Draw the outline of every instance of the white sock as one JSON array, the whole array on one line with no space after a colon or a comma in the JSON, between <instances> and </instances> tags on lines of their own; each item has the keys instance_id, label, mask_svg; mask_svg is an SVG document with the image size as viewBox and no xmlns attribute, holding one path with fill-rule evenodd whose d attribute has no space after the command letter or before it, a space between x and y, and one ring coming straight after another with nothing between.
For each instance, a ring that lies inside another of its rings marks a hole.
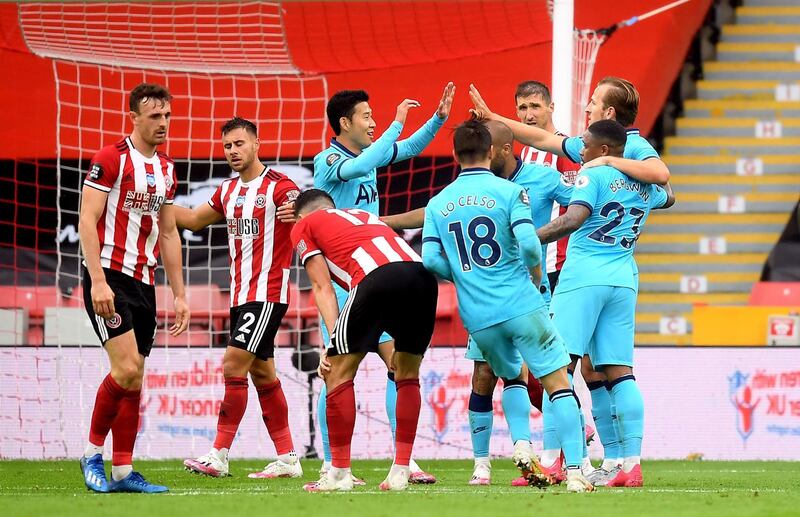
<instances>
[{"instance_id":1,"label":"white sock","mask_svg":"<svg viewBox=\"0 0 800 517\"><path fill-rule=\"evenodd\" d=\"M123 479L129 475L132 471L132 465L113 465L112 468L112 478L115 482Z\"/></svg>"},{"instance_id":2,"label":"white sock","mask_svg":"<svg viewBox=\"0 0 800 517\"><path fill-rule=\"evenodd\" d=\"M89 458L97 454L103 454L103 446L97 446L91 443L88 443L84 453L85 458Z\"/></svg>"},{"instance_id":3,"label":"white sock","mask_svg":"<svg viewBox=\"0 0 800 517\"><path fill-rule=\"evenodd\" d=\"M594 470L595 470L589 458L588 457L584 457L582 462L581 467L582 472L586 475Z\"/></svg>"},{"instance_id":4,"label":"white sock","mask_svg":"<svg viewBox=\"0 0 800 517\"><path fill-rule=\"evenodd\" d=\"M298 461L298 457L295 451L290 451L289 453L283 454L278 456L278 460L288 464L294 464Z\"/></svg>"},{"instance_id":5,"label":"white sock","mask_svg":"<svg viewBox=\"0 0 800 517\"><path fill-rule=\"evenodd\" d=\"M491 466L489 457L482 457L480 458L474 458L474 462L475 466L482 465L483 465L491 469Z\"/></svg>"},{"instance_id":6,"label":"white sock","mask_svg":"<svg viewBox=\"0 0 800 517\"><path fill-rule=\"evenodd\" d=\"M332 467L332 463L328 461L323 461L322 468L322 470L327 471L329 471Z\"/></svg>"},{"instance_id":7,"label":"white sock","mask_svg":"<svg viewBox=\"0 0 800 517\"><path fill-rule=\"evenodd\" d=\"M409 467L411 472L419 472L422 470L419 466L414 460L415 459L411 458L409 463Z\"/></svg>"},{"instance_id":8,"label":"white sock","mask_svg":"<svg viewBox=\"0 0 800 517\"><path fill-rule=\"evenodd\" d=\"M212 452L216 455L218 459L224 462L228 460L229 449L225 448L223 448L217 449L212 447Z\"/></svg>"},{"instance_id":9,"label":"white sock","mask_svg":"<svg viewBox=\"0 0 800 517\"><path fill-rule=\"evenodd\" d=\"M623 464L623 472L629 473L635 466L640 464L640 456L634 456L630 457L625 457Z\"/></svg>"},{"instance_id":10,"label":"white sock","mask_svg":"<svg viewBox=\"0 0 800 517\"><path fill-rule=\"evenodd\" d=\"M602 463L600 468L601 468L607 471L610 471L621 463L615 458L606 458L608 459L604 459Z\"/></svg>"},{"instance_id":11,"label":"white sock","mask_svg":"<svg viewBox=\"0 0 800 517\"><path fill-rule=\"evenodd\" d=\"M554 465L558 459L560 455L561 451L560 449L551 449L549 450L543 450L541 457L541 464L546 467L550 467Z\"/></svg>"},{"instance_id":12,"label":"white sock","mask_svg":"<svg viewBox=\"0 0 800 517\"><path fill-rule=\"evenodd\" d=\"M350 468L339 468L331 466L330 470L328 472L329 477L336 481L343 479L350 474Z\"/></svg>"}]
</instances>

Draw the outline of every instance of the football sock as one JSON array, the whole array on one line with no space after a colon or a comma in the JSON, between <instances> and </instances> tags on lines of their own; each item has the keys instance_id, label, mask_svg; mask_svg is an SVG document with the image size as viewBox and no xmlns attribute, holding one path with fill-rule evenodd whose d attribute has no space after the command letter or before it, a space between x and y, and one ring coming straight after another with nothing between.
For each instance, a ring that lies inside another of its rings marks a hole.
<instances>
[{"instance_id":1,"label":"football sock","mask_svg":"<svg viewBox=\"0 0 800 517\"><path fill-rule=\"evenodd\" d=\"M502 397L502 405L513 444L520 440L530 442L530 428L529 424L531 405L526 386L523 381L515 380L504 380L504 387Z\"/></svg>"},{"instance_id":2,"label":"football sock","mask_svg":"<svg viewBox=\"0 0 800 517\"><path fill-rule=\"evenodd\" d=\"M570 389L556 391L550 395L555 423L559 440L565 459L565 467L579 467L582 463L582 449L581 442L585 443L583 432L581 427L580 414L575 393Z\"/></svg>"},{"instance_id":3,"label":"football sock","mask_svg":"<svg viewBox=\"0 0 800 517\"><path fill-rule=\"evenodd\" d=\"M616 406L614 402L613 396L611 394L611 388L610 384L606 381L605 385L608 392L609 392L612 421L616 435L618 439L618 453L616 457L607 459L612 460L618 465L622 463L622 448L621 437L622 437L620 429Z\"/></svg>"},{"instance_id":4,"label":"football sock","mask_svg":"<svg viewBox=\"0 0 800 517\"><path fill-rule=\"evenodd\" d=\"M327 386L323 383L322 387L319 394L317 412L318 426L319 426L323 451L323 466L330 466L332 460L329 439L327 420Z\"/></svg>"},{"instance_id":5,"label":"football sock","mask_svg":"<svg viewBox=\"0 0 800 517\"><path fill-rule=\"evenodd\" d=\"M98 446L88 443L84 453L85 458L89 458L97 454L103 454L104 450L103 446Z\"/></svg>"},{"instance_id":6,"label":"football sock","mask_svg":"<svg viewBox=\"0 0 800 517\"><path fill-rule=\"evenodd\" d=\"M91 420L89 436L89 442L94 445L99 447L103 446L109 431L118 413L122 398L124 397L126 390L121 387L109 374L104 379L97 391L96 398Z\"/></svg>"},{"instance_id":7,"label":"football sock","mask_svg":"<svg viewBox=\"0 0 800 517\"><path fill-rule=\"evenodd\" d=\"M643 398L633 375L626 375L609 383L612 388L611 392L616 406L622 439L622 455L625 459L623 468L627 473L637 464L641 455L641 447L644 423L644 407Z\"/></svg>"},{"instance_id":8,"label":"football sock","mask_svg":"<svg viewBox=\"0 0 800 517\"><path fill-rule=\"evenodd\" d=\"M329 439L332 457L332 467L339 469L349 469L351 464L351 442L354 429L356 412L354 385L353 381L349 380L327 393L327 419L329 434Z\"/></svg>"},{"instance_id":9,"label":"football sock","mask_svg":"<svg viewBox=\"0 0 800 517\"><path fill-rule=\"evenodd\" d=\"M611 414L611 396L607 389L605 381L587 382L590 392L592 404L592 414L596 430L603 446L603 452L604 458L616 458L619 453L619 441Z\"/></svg>"},{"instance_id":10,"label":"football sock","mask_svg":"<svg viewBox=\"0 0 800 517\"><path fill-rule=\"evenodd\" d=\"M484 458L488 458L493 424L493 416L492 395L480 395L472 391L469 400L469 410L468 414L473 448L473 454L475 459Z\"/></svg>"},{"instance_id":11,"label":"football sock","mask_svg":"<svg viewBox=\"0 0 800 517\"><path fill-rule=\"evenodd\" d=\"M120 401L117 416L114 421L111 429L113 445L113 450L112 465L117 466L128 466L132 464L132 456L139 425L139 417L141 390L128 390Z\"/></svg>"},{"instance_id":12,"label":"football sock","mask_svg":"<svg viewBox=\"0 0 800 517\"><path fill-rule=\"evenodd\" d=\"M397 382L397 403L396 451L394 464L396 465L408 467L415 439L421 405L421 399L419 379L405 379Z\"/></svg>"},{"instance_id":13,"label":"football sock","mask_svg":"<svg viewBox=\"0 0 800 517\"><path fill-rule=\"evenodd\" d=\"M575 399L579 409L580 424L581 432L581 443L582 457L584 460L588 458L588 447L586 443L585 436L585 416L581 408L581 404L576 393L575 395ZM570 385L574 393L574 371L567 369L568 377Z\"/></svg>"},{"instance_id":14,"label":"football sock","mask_svg":"<svg viewBox=\"0 0 800 517\"><path fill-rule=\"evenodd\" d=\"M543 396L544 390L540 381L529 372L528 374L527 389L531 405L541 412L543 412Z\"/></svg>"},{"instance_id":15,"label":"football sock","mask_svg":"<svg viewBox=\"0 0 800 517\"><path fill-rule=\"evenodd\" d=\"M115 481L119 481L123 479L129 475L133 470L132 465L128 464L124 465L112 465L112 479Z\"/></svg>"},{"instance_id":16,"label":"football sock","mask_svg":"<svg viewBox=\"0 0 800 517\"><path fill-rule=\"evenodd\" d=\"M387 372L387 379L385 397L385 405L387 417L390 424L392 435L392 441L394 444L396 438L397 418L396 414L397 398L398 395L393 372Z\"/></svg>"},{"instance_id":17,"label":"football sock","mask_svg":"<svg viewBox=\"0 0 800 517\"><path fill-rule=\"evenodd\" d=\"M225 391L218 418L217 433L213 446L218 449L224 448L230 449L247 405L248 393L248 382L246 377L229 377L225 379Z\"/></svg>"},{"instance_id":18,"label":"football sock","mask_svg":"<svg viewBox=\"0 0 800 517\"><path fill-rule=\"evenodd\" d=\"M541 458L541 462L543 466L548 467L552 466L558 459L560 455L560 445L556 428L553 416L553 408L549 396L544 396L542 402L543 424L543 448Z\"/></svg>"},{"instance_id":19,"label":"football sock","mask_svg":"<svg viewBox=\"0 0 800 517\"><path fill-rule=\"evenodd\" d=\"M282 389L280 379L277 379L273 382L257 388L258 397L262 412L262 418L267 428L269 434L275 446L278 455L282 455L287 454L294 449L288 419L288 407L285 395Z\"/></svg>"}]
</instances>

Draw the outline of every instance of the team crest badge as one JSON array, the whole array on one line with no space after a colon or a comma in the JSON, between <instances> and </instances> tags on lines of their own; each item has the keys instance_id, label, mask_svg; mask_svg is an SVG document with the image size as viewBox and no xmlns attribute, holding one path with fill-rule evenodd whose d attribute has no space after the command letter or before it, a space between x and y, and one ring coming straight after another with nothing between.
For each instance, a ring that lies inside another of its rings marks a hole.
<instances>
[{"instance_id":1,"label":"team crest badge","mask_svg":"<svg viewBox=\"0 0 800 517\"><path fill-rule=\"evenodd\" d=\"M255 206L258 208L262 208L266 205L267 201L266 196L267 195L261 194L256 197L255 202Z\"/></svg>"},{"instance_id":2,"label":"team crest badge","mask_svg":"<svg viewBox=\"0 0 800 517\"><path fill-rule=\"evenodd\" d=\"M116 329L117 328L121 325L122 321L121 317L118 313L114 313L113 317L110 319L105 320L105 324L108 328L112 329Z\"/></svg>"},{"instance_id":3,"label":"team crest badge","mask_svg":"<svg viewBox=\"0 0 800 517\"><path fill-rule=\"evenodd\" d=\"M245 200L245 196L241 195L239 196L237 196L235 205L237 206L235 207L240 207L244 204Z\"/></svg>"},{"instance_id":4,"label":"team crest badge","mask_svg":"<svg viewBox=\"0 0 800 517\"><path fill-rule=\"evenodd\" d=\"M101 165L97 163L93 163L91 167L89 174L89 177L93 180L98 180L102 175L103 171Z\"/></svg>"},{"instance_id":5,"label":"team crest badge","mask_svg":"<svg viewBox=\"0 0 800 517\"><path fill-rule=\"evenodd\" d=\"M154 187L156 183L155 176L153 173L147 173L146 176L146 180L149 187Z\"/></svg>"},{"instance_id":6,"label":"team crest badge","mask_svg":"<svg viewBox=\"0 0 800 517\"><path fill-rule=\"evenodd\" d=\"M576 188L584 188L588 185L590 181L588 176L583 175L579 175L576 179L574 184Z\"/></svg>"},{"instance_id":7,"label":"team crest badge","mask_svg":"<svg viewBox=\"0 0 800 517\"><path fill-rule=\"evenodd\" d=\"M337 162L341 157L341 155L337 153L332 153L326 158L326 162L328 166L330 166Z\"/></svg>"}]
</instances>

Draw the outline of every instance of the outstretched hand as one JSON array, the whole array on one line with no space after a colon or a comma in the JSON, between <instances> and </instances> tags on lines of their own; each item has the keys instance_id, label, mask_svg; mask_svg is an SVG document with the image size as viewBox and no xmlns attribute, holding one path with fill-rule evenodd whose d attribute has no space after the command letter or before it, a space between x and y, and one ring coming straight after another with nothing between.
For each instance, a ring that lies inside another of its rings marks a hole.
<instances>
[{"instance_id":1,"label":"outstretched hand","mask_svg":"<svg viewBox=\"0 0 800 517\"><path fill-rule=\"evenodd\" d=\"M421 105L418 101L410 99L406 99L398 105L396 114L395 121L405 124L406 118L409 110L413 108L419 107Z\"/></svg>"},{"instance_id":2,"label":"outstretched hand","mask_svg":"<svg viewBox=\"0 0 800 517\"><path fill-rule=\"evenodd\" d=\"M445 88L436 113L440 119L447 119L449 115L451 109L455 91L455 86L453 82L449 82Z\"/></svg>"},{"instance_id":3,"label":"outstretched hand","mask_svg":"<svg viewBox=\"0 0 800 517\"><path fill-rule=\"evenodd\" d=\"M474 120L483 121L491 119L493 114L475 86L471 83L469 94L474 107L469 110Z\"/></svg>"}]
</instances>

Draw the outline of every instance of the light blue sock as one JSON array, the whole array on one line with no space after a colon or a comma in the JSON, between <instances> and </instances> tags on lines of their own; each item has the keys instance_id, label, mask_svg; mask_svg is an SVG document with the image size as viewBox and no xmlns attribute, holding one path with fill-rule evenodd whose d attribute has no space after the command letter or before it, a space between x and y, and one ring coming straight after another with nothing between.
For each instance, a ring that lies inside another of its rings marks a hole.
<instances>
[{"instance_id":1,"label":"light blue sock","mask_svg":"<svg viewBox=\"0 0 800 517\"><path fill-rule=\"evenodd\" d=\"M627 375L612 382L612 389L611 393L616 406L622 441L622 457L627 458L641 456L641 447L644 423L644 402L640 391L633 375Z\"/></svg>"},{"instance_id":2,"label":"light blue sock","mask_svg":"<svg viewBox=\"0 0 800 517\"><path fill-rule=\"evenodd\" d=\"M493 418L492 395L481 395L471 392L469 402L469 423L470 427L474 458L488 458L493 424Z\"/></svg>"},{"instance_id":3,"label":"light blue sock","mask_svg":"<svg viewBox=\"0 0 800 517\"><path fill-rule=\"evenodd\" d=\"M565 389L554 392L551 396L553 413L559 440L565 459L565 467L580 467L582 463L582 442L585 446L585 441L582 434L580 412L574 390Z\"/></svg>"},{"instance_id":4,"label":"light blue sock","mask_svg":"<svg viewBox=\"0 0 800 517\"><path fill-rule=\"evenodd\" d=\"M581 437L581 444L582 458L588 458L588 447L586 443L585 436L585 417L581 408L580 401L575 394L575 401L578 406L579 410L580 425ZM570 387L574 392L574 372L567 370ZM563 451L563 445L562 448Z\"/></svg>"},{"instance_id":5,"label":"light blue sock","mask_svg":"<svg viewBox=\"0 0 800 517\"><path fill-rule=\"evenodd\" d=\"M595 426L604 450L604 459L610 459L619 457L619 441L612 417L611 408L611 398L610 394L606 388L606 383L602 381L586 383L591 395L592 405L592 414Z\"/></svg>"},{"instance_id":6,"label":"light blue sock","mask_svg":"<svg viewBox=\"0 0 800 517\"><path fill-rule=\"evenodd\" d=\"M387 377L385 400L386 412L390 424L392 435L392 443L394 446L396 429L396 413L397 391L393 372L388 372Z\"/></svg>"},{"instance_id":7,"label":"light blue sock","mask_svg":"<svg viewBox=\"0 0 800 517\"><path fill-rule=\"evenodd\" d=\"M542 400L543 426L543 450L553 450L560 449L560 444L558 440L558 436L552 412L552 403L549 398L549 396L545 393Z\"/></svg>"},{"instance_id":8,"label":"light blue sock","mask_svg":"<svg viewBox=\"0 0 800 517\"><path fill-rule=\"evenodd\" d=\"M618 459L622 457L622 443L621 438L622 434L620 429L619 422L616 405L610 390L612 389L606 381L606 389L609 393L612 422L614 429L615 434L618 440L617 455L614 459ZM611 459L610 455L608 459Z\"/></svg>"},{"instance_id":9,"label":"light blue sock","mask_svg":"<svg viewBox=\"0 0 800 517\"><path fill-rule=\"evenodd\" d=\"M516 380L508 381L504 381L504 387L502 397L502 405L513 443L519 440L524 440L529 442L531 436L529 423L531 408L530 400L528 394L527 387L523 381Z\"/></svg>"},{"instance_id":10,"label":"light blue sock","mask_svg":"<svg viewBox=\"0 0 800 517\"><path fill-rule=\"evenodd\" d=\"M317 414L319 428L321 436L323 451L323 458L326 463L330 464L332 457L329 440L326 416L327 416L326 406L327 388L325 384L323 383L319 396L317 409L318 415Z\"/></svg>"}]
</instances>

